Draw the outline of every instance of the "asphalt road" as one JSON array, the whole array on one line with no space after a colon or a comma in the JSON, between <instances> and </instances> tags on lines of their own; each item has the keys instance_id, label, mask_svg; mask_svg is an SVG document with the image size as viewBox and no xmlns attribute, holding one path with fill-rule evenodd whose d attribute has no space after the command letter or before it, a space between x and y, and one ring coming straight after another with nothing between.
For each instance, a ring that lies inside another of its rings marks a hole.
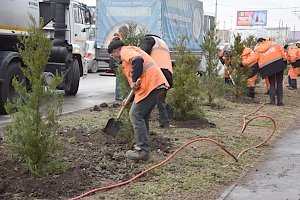
<instances>
[{"instance_id":1,"label":"asphalt road","mask_svg":"<svg viewBox=\"0 0 300 200\"><path fill-rule=\"evenodd\" d=\"M115 82L115 77L105 76L99 76L99 73L89 73L86 78L81 78L78 92L76 96L64 96L63 113L75 112L75 111L92 107L95 105L98 105L104 102L110 102L114 100ZM9 115L0 115L0 127L10 121Z\"/></svg>"}]
</instances>

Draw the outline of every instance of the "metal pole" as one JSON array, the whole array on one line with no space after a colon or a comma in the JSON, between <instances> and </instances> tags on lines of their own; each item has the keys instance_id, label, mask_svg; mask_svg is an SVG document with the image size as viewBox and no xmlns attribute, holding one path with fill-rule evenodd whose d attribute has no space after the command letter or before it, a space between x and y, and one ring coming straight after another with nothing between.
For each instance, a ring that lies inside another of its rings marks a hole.
<instances>
[{"instance_id":1,"label":"metal pole","mask_svg":"<svg viewBox=\"0 0 300 200\"><path fill-rule=\"evenodd\" d=\"M294 25L293 38L293 44L295 40L295 25Z\"/></svg>"},{"instance_id":2,"label":"metal pole","mask_svg":"<svg viewBox=\"0 0 300 200\"><path fill-rule=\"evenodd\" d=\"M223 33L223 38L225 44L225 20L224 22Z\"/></svg>"},{"instance_id":3,"label":"metal pole","mask_svg":"<svg viewBox=\"0 0 300 200\"><path fill-rule=\"evenodd\" d=\"M285 44L289 43L288 42L288 28L286 23L286 27L285 40Z\"/></svg>"},{"instance_id":4,"label":"metal pole","mask_svg":"<svg viewBox=\"0 0 300 200\"><path fill-rule=\"evenodd\" d=\"M216 0L215 7L215 20L216 26L218 26L217 13L217 0Z\"/></svg>"}]
</instances>

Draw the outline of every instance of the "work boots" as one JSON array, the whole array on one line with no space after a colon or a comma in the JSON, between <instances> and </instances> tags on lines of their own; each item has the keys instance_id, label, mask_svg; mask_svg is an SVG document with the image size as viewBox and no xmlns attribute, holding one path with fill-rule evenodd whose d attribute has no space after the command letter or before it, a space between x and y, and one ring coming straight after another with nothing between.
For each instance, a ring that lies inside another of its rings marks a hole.
<instances>
[{"instance_id":1,"label":"work boots","mask_svg":"<svg viewBox=\"0 0 300 200\"><path fill-rule=\"evenodd\" d=\"M249 87L248 90L249 88L247 96L251 98L255 98L255 88L253 87Z\"/></svg>"},{"instance_id":2,"label":"work boots","mask_svg":"<svg viewBox=\"0 0 300 200\"><path fill-rule=\"evenodd\" d=\"M290 88L288 89L295 90L297 89L297 79L290 79Z\"/></svg>"},{"instance_id":3,"label":"work boots","mask_svg":"<svg viewBox=\"0 0 300 200\"><path fill-rule=\"evenodd\" d=\"M291 79L289 75L288 78L288 87L291 87Z\"/></svg>"},{"instance_id":4,"label":"work boots","mask_svg":"<svg viewBox=\"0 0 300 200\"><path fill-rule=\"evenodd\" d=\"M277 94L277 106L284 106L283 101L282 103L283 99L283 94Z\"/></svg>"},{"instance_id":5,"label":"work boots","mask_svg":"<svg viewBox=\"0 0 300 200\"><path fill-rule=\"evenodd\" d=\"M138 161L142 160L143 161L147 161L150 157L150 153L148 151L142 150L128 150L126 153L126 157L131 160Z\"/></svg>"}]
</instances>

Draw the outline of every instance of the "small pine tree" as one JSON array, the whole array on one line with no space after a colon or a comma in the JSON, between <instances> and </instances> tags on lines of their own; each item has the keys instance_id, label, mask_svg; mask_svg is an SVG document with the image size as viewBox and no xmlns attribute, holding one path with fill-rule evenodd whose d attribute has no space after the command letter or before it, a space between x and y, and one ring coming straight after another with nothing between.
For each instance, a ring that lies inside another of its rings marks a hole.
<instances>
[{"instance_id":1,"label":"small pine tree","mask_svg":"<svg viewBox=\"0 0 300 200\"><path fill-rule=\"evenodd\" d=\"M167 97L167 101L173 113L174 118L185 120L192 119L196 117L199 118L203 117L203 112L201 108L201 89L199 84L199 80L196 75L197 69L199 62L197 58L191 54L192 53L185 48L185 44L186 38L182 36L179 41L175 46L176 53L175 56L175 64L173 78L173 89L169 92Z\"/></svg>"},{"instance_id":2,"label":"small pine tree","mask_svg":"<svg viewBox=\"0 0 300 200\"><path fill-rule=\"evenodd\" d=\"M137 24L131 23L129 23L128 26L122 26L120 29L121 34L123 38L123 42L127 45L136 46L140 46L141 43L145 36L145 30L139 30ZM122 123L121 132L121 136L124 138L128 139L132 139L133 137L133 128L130 122L129 117L129 108L126 108L121 118ZM119 63L116 72L116 78L119 80L120 84L120 92L123 97L126 98L130 91L130 87L126 78L122 71L122 67Z\"/></svg>"},{"instance_id":3,"label":"small pine tree","mask_svg":"<svg viewBox=\"0 0 300 200\"><path fill-rule=\"evenodd\" d=\"M249 68L244 67L244 68L239 67L240 62L240 55L242 54L244 47L244 46L241 40L241 36L239 34L235 36L234 44L231 48L232 52L231 62L234 69L232 76L235 83L233 90L233 93L236 98L239 98L246 93L247 89L247 83L246 85L247 75L249 71Z\"/></svg>"},{"instance_id":4,"label":"small pine tree","mask_svg":"<svg viewBox=\"0 0 300 200\"><path fill-rule=\"evenodd\" d=\"M139 28L137 24L131 22L127 24L129 25L127 26L122 26L120 29L121 34L123 38L123 43L124 41L125 45L137 46L139 47L145 36L147 30Z\"/></svg>"},{"instance_id":5,"label":"small pine tree","mask_svg":"<svg viewBox=\"0 0 300 200\"><path fill-rule=\"evenodd\" d=\"M244 46L249 48L254 49L254 46L255 48L257 41L256 43L257 39L254 35L251 35L247 37L243 42Z\"/></svg>"},{"instance_id":6,"label":"small pine tree","mask_svg":"<svg viewBox=\"0 0 300 200\"><path fill-rule=\"evenodd\" d=\"M219 76L218 72L220 70L218 66L219 60L219 56L218 58L219 51L217 47L220 41L216 34L216 30L215 28L211 28L206 34L203 44L201 46L203 54L202 58L207 60L206 61L206 65L207 64L205 72L200 78L201 91L202 91L205 96L207 100L208 105L212 106L215 99L223 97L225 93L225 86L223 78Z\"/></svg>"},{"instance_id":7,"label":"small pine tree","mask_svg":"<svg viewBox=\"0 0 300 200\"><path fill-rule=\"evenodd\" d=\"M123 26L120 28L120 32L123 38L123 42L127 45L136 46L140 46L140 45L143 40L145 36L145 30L142 30L138 28L137 24L131 23L129 23L128 26ZM121 94L124 98L125 97L127 96L130 90L130 87L126 78L122 72L122 70L120 64L118 68L116 71L116 77L120 82Z\"/></svg>"},{"instance_id":8,"label":"small pine tree","mask_svg":"<svg viewBox=\"0 0 300 200\"><path fill-rule=\"evenodd\" d=\"M56 87L63 79L57 76L54 81L48 86L43 86L44 78L44 70L50 55L50 51L52 46L52 41L45 37L41 24L39 27L34 19L31 15L32 24L28 31L29 37L21 35L19 38L21 44L18 49L26 67L22 68L24 74L31 84L31 89L28 94L26 86L22 83L18 82L16 78L13 81L13 85L19 96L12 102L7 102L6 108L13 121L5 127L6 136L6 142L14 154L18 155L25 164L30 173L36 176L44 176L59 169L63 166L58 157L61 152L62 146L58 139L57 135L58 131L57 116L61 112L62 102L62 98L57 94Z\"/></svg>"}]
</instances>

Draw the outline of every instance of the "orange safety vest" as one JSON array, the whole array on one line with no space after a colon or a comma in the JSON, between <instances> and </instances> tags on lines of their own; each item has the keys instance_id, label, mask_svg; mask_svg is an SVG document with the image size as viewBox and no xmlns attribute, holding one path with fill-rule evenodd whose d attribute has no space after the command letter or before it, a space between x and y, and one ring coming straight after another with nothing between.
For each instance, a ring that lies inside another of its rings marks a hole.
<instances>
[{"instance_id":1,"label":"orange safety vest","mask_svg":"<svg viewBox=\"0 0 300 200\"><path fill-rule=\"evenodd\" d=\"M167 45L162 39L152 36L154 38L155 42L154 46L152 48L150 55L161 69L166 69L170 71L173 75L173 72L171 60L170 53L169 49Z\"/></svg>"},{"instance_id":2,"label":"orange safety vest","mask_svg":"<svg viewBox=\"0 0 300 200\"><path fill-rule=\"evenodd\" d=\"M247 59L247 58L255 56L254 52L249 48L245 48L242 53L240 57L242 60L242 61ZM248 88L253 87L255 87L255 83L258 75L258 73L257 73L252 76L248 78L247 79L247 86ZM257 62L256 60L252 60L254 61L245 67L249 67L249 68L254 66Z\"/></svg>"},{"instance_id":3,"label":"orange safety vest","mask_svg":"<svg viewBox=\"0 0 300 200\"><path fill-rule=\"evenodd\" d=\"M291 67L290 69L289 67L288 73L288 77L289 75L291 79L297 79L298 77L299 74L300 76L300 67Z\"/></svg>"},{"instance_id":4,"label":"orange safety vest","mask_svg":"<svg viewBox=\"0 0 300 200\"><path fill-rule=\"evenodd\" d=\"M247 66L251 63L257 61L259 66L260 72L263 77L267 77L280 71L285 69L285 65L283 61L284 60L286 60L286 56L284 52L282 47L278 44L270 41L264 41L255 48L255 54L252 56L248 58L243 61L243 65Z\"/></svg>"},{"instance_id":5,"label":"orange safety vest","mask_svg":"<svg viewBox=\"0 0 300 200\"><path fill-rule=\"evenodd\" d=\"M138 103L149 95L151 91L162 85L165 85L167 89L168 88L170 87L164 75L161 70L152 58L145 52L139 48L138 47L130 46L122 46L120 54L121 54L122 66L122 70L127 79L129 84L133 83L132 82L132 61L137 57L142 57L144 61L143 66L143 72L140 78L141 78L141 83L139 87L135 92L135 97L134 99L135 103Z\"/></svg>"},{"instance_id":6,"label":"orange safety vest","mask_svg":"<svg viewBox=\"0 0 300 200\"><path fill-rule=\"evenodd\" d=\"M240 57L244 66L248 67L252 67L256 62L257 64L257 61L255 53L249 48L245 48L242 53ZM246 62L247 64L247 65L245 64ZM254 58L251 58L252 57Z\"/></svg>"},{"instance_id":7,"label":"orange safety vest","mask_svg":"<svg viewBox=\"0 0 300 200\"><path fill-rule=\"evenodd\" d=\"M300 67L300 48L299 50L296 46L292 46L288 48L287 53L287 59L288 63L289 63L294 67Z\"/></svg>"}]
</instances>

